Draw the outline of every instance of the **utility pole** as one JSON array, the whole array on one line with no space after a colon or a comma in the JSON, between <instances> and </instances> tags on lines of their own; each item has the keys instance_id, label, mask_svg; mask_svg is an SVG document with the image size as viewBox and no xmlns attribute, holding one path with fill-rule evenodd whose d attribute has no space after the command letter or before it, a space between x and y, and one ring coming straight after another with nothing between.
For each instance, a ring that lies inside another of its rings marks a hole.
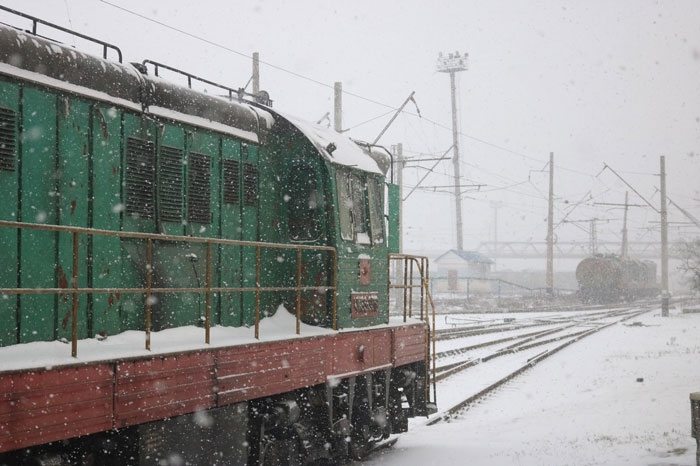
<instances>
[{"instance_id":1,"label":"utility pole","mask_svg":"<svg viewBox=\"0 0 700 466\"><path fill-rule=\"evenodd\" d=\"M553 152L550 152L549 170L549 189L548 212L547 252L546 277L546 291L548 296L552 297L553 293L553 244L554 240L553 229L553 199L554 195L553 190Z\"/></svg>"},{"instance_id":2,"label":"utility pole","mask_svg":"<svg viewBox=\"0 0 700 466\"><path fill-rule=\"evenodd\" d=\"M621 257L625 260L628 256L628 236L627 223L628 207L629 209L628 202L628 193L626 190L625 196L625 200L623 221L622 238Z\"/></svg>"},{"instance_id":3,"label":"utility pole","mask_svg":"<svg viewBox=\"0 0 700 466\"><path fill-rule=\"evenodd\" d=\"M392 147L392 151L395 157L396 162L394 165L396 168L396 182L398 186L399 194L398 208L399 212L398 237L398 251L400 254L404 253L403 246L403 204L404 200L403 193L403 171L405 162L403 155L403 145L399 143ZM404 269L400 261L390 261L392 267L391 271L396 283L401 284L405 282ZM405 297L399 288L392 289L393 295L392 299L396 306L396 309L403 309L405 304Z\"/></svg>"},{"instance_id":4,"label":"utility pole","mask_svg":"<svg viewBox=\"0 0 700 466\"><path fill-rule=\"evenodd\" d=\"M501 206L500 202L491 202L491 206L494 210L494 251L497 255L498 249L498 210ZM496 269L496 265L494 262L494 272Z\"/></svg>"},{"instance_id":5,"label":"utility pole","mask_svg":"<svg viewBox=\"0 0 700 466\"><path fill-rule=\"evenodd\" d=\"M260 85L259 62L259 53L254 51L253 56L252 72L253 96L257 96L260 90Z\"/></svg>"},{"instance_id":6,"label":"utility pole","mask_svg":"<svg viewBox=\"0 0 700 466\"><path fill-rule=\"evenodd\" d=\"M589 241L589 250L591 255L594 256L597 254L597 231L596 224L597 218L594 218L589 221L590 222Z\"/></svg>"},{"instance_id":7,"label":"utility pole","mask_svg":"<svg viewBox=\"0 0 700 466\"><path fill-rule=\"evenodd\" d=\"M455 76L456 72L467 70L467 62L468 54L461 55L458 51L453 54L451 53L446 56L440 53L438 59L437 68L439 72L450 73L453 140L453 147L454 185L456 220L457 250L463 250L463 227L462 218L460 168L459 145L459 134L456 99L456 80Z\"/></svg>"},{"instance_id":8,"label":"utility pole","mask_svg":"<svg viewBox=\"0 0 700 466\"><path fill-rule=\"evenodd\" d=\"M334 128L336 132L342 132L342 82L335 82L334 87Z\"/></svg>"},{"instance_id":9,"label":"utility pole","mask_svg":"<svg viewBox=\"0 0 700 466\"><path fill-rule=\"evenodd\" d=\"M661 268L662 308L661 313L663 317L669 317L669 302L668 265L668 238L667 234L668 222L667 212L666 189L666 181L665 156L660 156L660 200L661 204L660 208L661 224Z\"/></svg>"},{"instance_id":10,"label":"utility pole","mask_svg":"<svg viewBox=\"0 0 700 466\"><path fill-rule=\"evenodd\" d=\"M404 160L402 143L399 143L395 146L396 150L395 154L397 159L396 165L397 169L396 175L397 175L396 181L399 188L399 252L403 254L403 176Z\"/></svg>"}]
</instances>

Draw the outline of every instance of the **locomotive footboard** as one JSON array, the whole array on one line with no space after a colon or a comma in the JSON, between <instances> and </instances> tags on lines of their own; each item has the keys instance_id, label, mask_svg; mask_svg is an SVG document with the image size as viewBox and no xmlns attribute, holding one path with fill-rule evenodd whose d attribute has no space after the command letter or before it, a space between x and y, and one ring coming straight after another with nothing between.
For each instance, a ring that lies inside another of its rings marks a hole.
<instances>
[{"instance_id":1,"label":"locomotive footboard","mask_svg":"<svg viewBox=\"0 0 700 466\"><path fill-rule=\"evenodd\" d=\"M243 441L231 445L227 456L237 454L242 465L248 456L273 455L272 450L258 451L248 436L263 436L257 442L270 443L273 437L292 438L298 444L300 432L287 431L297 424L323 432L322 439L342 445L344 455L352 447L356 456L375 439L406 430L407 417L428 414L424 357L426 342L425 326L421 322L410 325L399 325L318 336L134 358L118 361L96 362L0 373L0 454L0 461L7 465L8 458L47 458L65 453L68 444L71 454L107 462L116 448L120 451L118 464L155 464L144 459L179 455L194 464L210 464L193 444L217 446L237 437ZM345 434L352 431L353 423L372 426L367 435L344 445ZM303 453L331 457L339 452L323 446L323 450ZM96 446L105 443L111 446L104 456ZM125 462L123 451L131 452L132 462ZM274 455L282 454L277 444Z\"/></svg>"}]
</instances>

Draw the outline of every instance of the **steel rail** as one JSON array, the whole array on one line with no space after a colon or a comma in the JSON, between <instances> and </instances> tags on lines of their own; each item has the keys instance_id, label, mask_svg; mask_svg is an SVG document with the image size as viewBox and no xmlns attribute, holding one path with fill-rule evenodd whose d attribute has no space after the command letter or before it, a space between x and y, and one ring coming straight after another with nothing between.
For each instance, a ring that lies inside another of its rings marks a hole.
<instances>
[{"instance_id":1,"label":"steel rail","mask_svg":"<svg viewBox=\"0 0 700 466\"><path fill-rule=\"evenodd\" d=\"M543 352L530 359L523 365L476 393L466 398L447 410L442 414L429 421L426 425L432 425L448 419L465 409L470 405L483 398L488 394L529 369L533 367L538 363L576 342L599 331L619 323L650 311L648 308L624 316L619 320L603 324L600 327L592 328L577 335L552 349Z\"/></svg>"},{"instance_id":2,"label":"steel rail","mask_svg":"<svg viewBox=\"0 0 700 466\"><path fill-rule=\"evenodd\" d=\"M438 354L438 356L448 356L455 353L459 354L470 350L477 349L509 341L518 340L522 340L498 350L486 356L479 358L444 365L437 369L436 379L441 380L460 372L479 363L488 361L497 357L559 341L563 339L585 334L588 330L581 331L545 340L532 342L532 341L545 336L560 332L573 327L587 323L589 321L594 321L606 318L616 317L632 310L628 309L611 311L607 313L596 313L596 317L586 319L582 322L577 322L554 329L495 340L453 350L449 350ZM647 311L632 311L630 316L622 320L633 317ZM597 327L594 329L599 329L603 327Z\"/></svg>"}]
</instances>

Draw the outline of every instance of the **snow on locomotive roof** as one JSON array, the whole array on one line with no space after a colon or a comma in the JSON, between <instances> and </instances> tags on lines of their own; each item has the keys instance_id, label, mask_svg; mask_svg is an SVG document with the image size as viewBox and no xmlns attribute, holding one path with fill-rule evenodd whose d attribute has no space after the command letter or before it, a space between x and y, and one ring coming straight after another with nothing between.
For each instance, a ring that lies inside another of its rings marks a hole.
<instances>
[{"instance_id":1,"label":"snow on locomotive roof","mask_svg":"<svg viewBox=\"0 0 700 466\"><path fill-rule=\"evenodd\" d=\"M243 139L255 142L260 142L257 134L251 131L246 131L239 128L223 124L200 117L179 112L166 108L155 106L150 106L147 113L164 118L182 122L194 126L210 129L214 131L231 135Z\"/></svg>"},{"instance_id":2,"label":"snow on locomotive roof","mask_svg":"<svg viewBox=\"0 0 700 466\"><path fill-rule=\"evenodd\" d=\"M249 104L207 95L150 75L143 74L133 66L112 61L0 24L0 73L47 87L64 91L138 112L148 112L171 119L235 136L253 142L260 143L274 121L272 115ZM160 96L156 103L148 100ZM146 86L150 86L151 92L144 92ZM161 98L169 94L174 94L169 98ZM196 109L192 111L182 111L187 108ZM179 96L183 101L176 101Z\"/></svg>"},{"instance_id":3,"label":"snow on locomotive roof","mask_svg":"<svg viewBox=\"0 0 700 466\"><path fill-rule=\"evenodd\" d=\"M90 89L80 85L73 84L35 72L26 70L4 63L0 63L0 75L10 75L31 82L48 87L61 89L77 95L80 95L100 101L112 103L119 106L133 110L141 111L141 105L126 99L115 97L101 91Z\"/></svg>"},{"instance_id":4,"label":"snow on locomotive roof","mask_svg":"<svg viewBox=\"0 0 700 466\"><path fill-rule=\"evenodd\" d=\"M286 119L313 143L319 152L328 160L334 163L359 169L367 172L381 174L385 173L375 160L360 146L346 136L330 129L264 108L198 92L152 75L141 72L134 67L78 51L70 47L5 26L0 25L0 74L12 76L51 88L58 89L139 112L143 111L169 119L228 134L260 144L274 123L274 113ZM151 86L150 97L144 100L143 86Z\"/></svg>"},{"instance_id":5,"label":"snow on locomotive roof","mask_svg":"<svg viewBox=\"0 0 700 466\"><path fill-rule=\"evenodd\" d=\"M350 138L329 128L324 127L292 117L288 115L281 115L291 123L305 135L314 145L325 158L334 163L346 166L354 167L367 172L383 174L376 161L364 150Z\"/></svg>"}]
</instances>

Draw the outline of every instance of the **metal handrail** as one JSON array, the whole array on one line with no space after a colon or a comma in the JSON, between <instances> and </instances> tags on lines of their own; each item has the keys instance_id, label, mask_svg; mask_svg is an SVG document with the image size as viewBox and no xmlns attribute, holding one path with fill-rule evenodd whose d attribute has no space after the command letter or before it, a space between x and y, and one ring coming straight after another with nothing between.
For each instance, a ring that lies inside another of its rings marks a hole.
<instances>
[{"instance_id":1,"label":"metal handrail","mask_svg":"<svg viewBox=\"0 0 700 466\"><path fill-rule=\"evenodd\" d=\"M107 60L107 53L108 49L114 50L117 54L119 63L122 63L122 51L116 46L103 41L77 32L72 30L46 21L41 19L4 6L0 5L0 9L32 21L32 31L27 31L36 36L42 37L37 32L37 25L42 24L72 35L101 45L103 49L103 58Z\"/></svg>"},{"instance_id":2,"label":"metal handrail","mask_svg":"<svg viewBox=\"0 0 700 466\"><path fill-rule=\"evenodd\" d=\"M433 401L436 402L436 334L435 330L436 324L436 317L435 306L430 292L429 261L428 257L404 254L389 254L389 270L392 262L403 262L403 273L402 282L397 284L391 284L391 269L389 273L389 290L396 289L403 290L403 319L405 323L408 317L412 317L413 299L413 290L417 287L420 291L420 319L427 324L427 331L426 359L428 363L426 370L427 381L426 388L426 399L430 399L429 395L431 380L433 388ZM420 277L419 284L414 283L413 274L415 268ZM432 377L430 368L432 360Z\"/></svg>"},{"instance_id":3,"label":"metal handrail","mask_svg":"<svg viewBox=\"0 0 700 466\"><path fill-rule=\"evenodd\" d=\"M0 227L72 233L73 255L72 287L60 288L0 288L0 294L57 294L72 295L72 356L77 358L78 323L78 296L85 294L110 293L144 294L146 315L145 332L146 339L145 348L150 351L151 331L151 294L156 293L179 293L194 292L205 293L205 343L210 344L211 310L211 294L222 292L255 292L255 338L259 340L260 306L260 296L261 292L284 291L297 291L296 334L300 334L301 308L301 292L306 291L333 291L332 310L333 329L337 330L337 275L338 260L337 251L334 247L246 241L215 238L182 236L107 230L59 225L38 224L0 220ZM82 288L78 286L80 256L79 247L79 235L91 235L146 240L146 286L142 288L121 288L117 287L95 288ZM151 266L153 251L152 244L153 240L187 243L204 243L206 247L206 272L205 287L152 287L153 266ZM211 248L212 244L254 247L256 251L256 277L255 286L241 287L212 287L212 261ZM296 250L298 259L296 286L261 286L260 253L263 248ZM333 256L331 284L324 286L301 286L301 259L303 250L316 251L325 251Z\"/></svg>"},{"instance_id":4,"label":"metal handrail","mask_svg":"<svg viewBox=\"0 0 700 466\"><path fill-rule=\"evenodd\" d=\"M143 66L152 65L153 67L155 76L159 77L159 70L162 68L183 76L187 78L188 88L192 89L192 84L193 80L208 85L213 86L228 92L228 99L232 101L235 94L239 101L243 101L245 97L249 97L257 102L270 107L272 106L272 100L261 94L256 95L246 92L244 88L240 88L236 89L207 79L179 69L150 59L147 59L142 62Z\"/></svg>"},{"instance_id":5,"label":"metal handrail","mask_svg":"<svg viewBox=\"0 0 700 466\"><path fill-rule=\"evenodd\" d=\"M239 95L242 89L235 89L209 80L179 69L171 66L148 59L142 61L143 65L151 64L154 68L154 72L155 76L159 76L159 69L162 68L187 77L188 87L192 89L192 82L193 80L219 88L228 92L230 100L235 95Z\"/></svg>"}]
</instances>

